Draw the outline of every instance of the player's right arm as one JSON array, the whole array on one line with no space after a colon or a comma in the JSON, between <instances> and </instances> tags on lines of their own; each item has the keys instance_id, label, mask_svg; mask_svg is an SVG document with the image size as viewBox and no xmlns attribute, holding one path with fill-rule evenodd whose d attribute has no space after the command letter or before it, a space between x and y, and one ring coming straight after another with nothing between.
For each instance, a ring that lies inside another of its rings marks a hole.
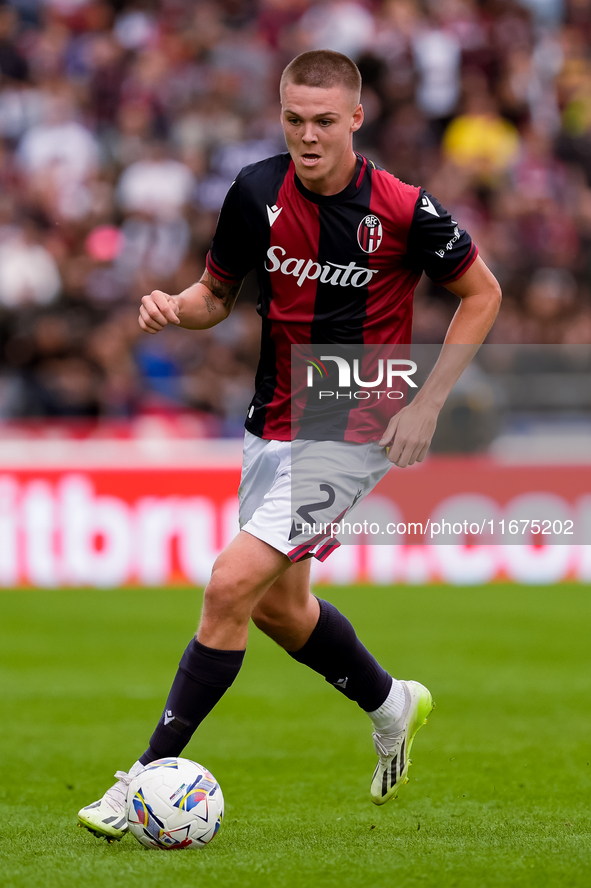
<instances>
[{"instance_id":1,"label":"player's right arm","mask_svg":"<svg viewBox=\"0 0 591 888\"><path fill-rule=\"evenodd\" d=\"M229 316L242 286L242 281L229 283L219 281L206 270L200 280L177 295L169 295L157 289L142 298L139 315L139 325L144 332L154 334L159 332L170 323L189 329L200 330L208 329L216 325Z\"/></svg>"},{"instance_id":2,"label":"player's right arm","mask_svg":"<svg viewBox=\"0 0 591 888\"><path fill-rule=\"evenodd\" d=\"M254 266L256 250L252 237L252 227L243 210L241 199L241 173L230 188L226 196L220 213L211 247L206 259L206 268L199 282L192 285L178 295L169 295L158 289L143 297L140 309L139 322L141 329L150 334L159 333L168 323L194 330L209 329L227 318L233 307L241 288L243 279Z\"/></svg>"}]
</instances>

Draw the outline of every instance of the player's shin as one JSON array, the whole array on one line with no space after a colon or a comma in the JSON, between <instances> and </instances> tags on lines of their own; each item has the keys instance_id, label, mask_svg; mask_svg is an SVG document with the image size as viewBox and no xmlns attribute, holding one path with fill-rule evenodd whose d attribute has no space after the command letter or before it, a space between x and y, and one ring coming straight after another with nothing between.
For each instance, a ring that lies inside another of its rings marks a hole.
<instances>
[{"instance_id":1,"label":"player's shin","mask_svg":"<svg viewBox=\"0 0 591 888\"><path fill-rule=\"evenodd\" d=\"M404 689L380 665L358 638L350 621L329 602L319 599L320 609L318 621L307 642L300 650L289 653L293 658L324 676L327 681L371 715L387 703L388 709L393 709L393 718L401 714L405 703Z\"/></svg>"},{"instance_id":2,"label":"player's shin","mask_svg":"<svg viewBox=\"0 0 591 888\"><path fill-rule=\"evenodd\" d=\"M208 647L193 639L185 650L169 694L163 714L151 738L149 747L139 760L144 765L160 758L179 756L198 726L214 707L236 678L243 662L245 650L220 650Z\"/></svg>"}]
</instances>

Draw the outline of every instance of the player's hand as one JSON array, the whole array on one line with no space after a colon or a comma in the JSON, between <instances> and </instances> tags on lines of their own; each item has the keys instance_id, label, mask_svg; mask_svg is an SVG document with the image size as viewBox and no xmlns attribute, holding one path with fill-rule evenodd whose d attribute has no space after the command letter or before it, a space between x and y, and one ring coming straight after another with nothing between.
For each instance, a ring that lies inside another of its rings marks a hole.
<instances>
[{"instance_id":1,"label":"player's hand","mask_svg":"<svg viewBox=\"0 0 591 888\"><path fill-rule=\"evenodd\" d=\"M139 325L143 331L152 334L159 333L169 322L180 326L178 297L167 294L159 290L154 290L152 293L143 297L139 313Z\"/></svg>"},{"instance_id":2,"label":"player's hand","mask_svg":"<svg viewBox=\"0 0 591 888\"><path fill-rule=\"evenodd\" d=\"M380 446L385 446L391 443L388 454L390 461L400 467L406 467L424 459L430 445L436 426L439 410L434 406L428 403L413 403L404 408L391 419L380 441Z\"/></svg>"}]
</instances>

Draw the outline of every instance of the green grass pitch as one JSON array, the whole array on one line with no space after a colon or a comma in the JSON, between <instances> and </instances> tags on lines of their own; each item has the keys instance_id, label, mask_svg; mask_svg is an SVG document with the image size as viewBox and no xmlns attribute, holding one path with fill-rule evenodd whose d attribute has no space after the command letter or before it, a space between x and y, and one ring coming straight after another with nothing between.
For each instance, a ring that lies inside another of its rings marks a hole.
<instances>
[{"instance_id":1,"label":"green grass pitch","mask_svg":"<svg viewBox=\"0 0 591 888\"><path fill-rule=\"evenodd\" d=\"M130 837L110 846L75 826L77 810L103 793L116 769L126 769L144 748L160 712L174 669L195 625L199 596L192 590L0 592L0 884L3 888L128 886L198 888L210 883L230 888L433 886L491 886L586 886L591 885L591 729L589 647L591 600L588 587L565 585L543 588L494 585L483 588L422 587L325 589L321 592L351 617L361 637L395 676L418 679L431 687L438 706L415 742L410 782L397 801L376 809L367 793L374 763L369 721L360 710L253 629L243 672L230 692L198 732L185 753L214 771L226 797L226 818L218 837L203 851L174 854L145 850Z\"/></svg>"}]
</instances>

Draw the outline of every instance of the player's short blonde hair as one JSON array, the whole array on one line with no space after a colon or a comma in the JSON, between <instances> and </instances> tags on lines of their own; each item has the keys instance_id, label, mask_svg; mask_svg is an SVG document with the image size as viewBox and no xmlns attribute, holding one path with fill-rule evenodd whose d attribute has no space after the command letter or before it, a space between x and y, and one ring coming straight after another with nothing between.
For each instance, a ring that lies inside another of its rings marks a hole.
<instances>
[{"instance_id":1,"label":"player's short blonde hair","mask_svg":"<svg viewBox=\"0 0 591 888\"><path fill-rule=\"evenodd\" d=\"M335 51L323 49L308 51L300 54L287 65L282 74L280 85L281 93L286 83L321 88L330 88L336 86L342 86L354 93L358 105L360 98L362 82L359 70L353 61L345 55Z\"/></svg>"}]
</instances>

